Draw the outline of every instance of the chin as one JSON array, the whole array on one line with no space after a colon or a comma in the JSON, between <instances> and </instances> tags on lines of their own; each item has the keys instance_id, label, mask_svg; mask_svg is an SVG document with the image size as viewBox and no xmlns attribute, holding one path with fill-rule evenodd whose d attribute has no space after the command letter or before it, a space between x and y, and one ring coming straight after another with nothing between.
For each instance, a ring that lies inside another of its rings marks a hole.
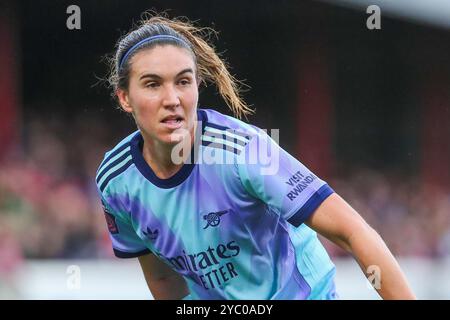
<instances>
[{"instance_id":1,"label":"chin","mask_svg":"<svg viewBox=\"0 0 450 320\"><path fill-rule=\"evenodd\" d=\"M178 132L173 132L169 134L166 134L160 138L160 141L165 144L168 145L175 145L181 143L181 142L186 140L187 137L191 137L190 136L188 133L187 135L185 134L189 132L186 130L179 130L183 132L177 133Z\"/></svg>"}]
</instances>

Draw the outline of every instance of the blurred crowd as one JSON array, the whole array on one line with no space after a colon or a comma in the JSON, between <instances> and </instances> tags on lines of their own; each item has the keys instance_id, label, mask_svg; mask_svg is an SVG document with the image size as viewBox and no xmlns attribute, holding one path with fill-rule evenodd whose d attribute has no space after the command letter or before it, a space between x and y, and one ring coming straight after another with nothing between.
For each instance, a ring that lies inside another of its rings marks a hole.
<instances>
[{"instance_id":1,"label":"blurred crowd","mask_svg":"<svg viewBox=\"0 0 450 320\"><path fill-rule=\"evenodd\" d=\"M343 177L327 180L332 186L382 237L395 256L410 257L435 258L450 257L450 191L431 185L423 185L418 176L414 177L365 169L358 169ZM330 254L336 256L347 255L344 251L322 239Z\"/></svg>"},{"instance_id":2,"label":"blurred crowd","mask_svg":"<svg viewBox=\"0 0 450 320\"><path fill-rule=\"evenodd\" d=\"M108 257L112 255L103 215L93 178L107 148L115 142L110 140L113 128L107 128L108 124L83 114L73 119L68 119L34 116L26 126L24 146L15 150L4 159L0 165L0 273L18 261L29 258L40 259L54 258L59 259Z\"/></svg>"},{"instance_id":3,"label":"blurred crowd","mask_svg":"<svg viewBox=\"0 0 450 320\"><path fill-rule=\"evenodd\" d=\"M106 150L118 142L117 127L106 121L84 114L68 121L57 118L33 116L24 130L24 147L19 148L3 159L0 165L0 274L8 273L25 259L109 258L113 256L105 221L94 183L95 172ZM328 179L329 184L353 206L381 235L396 256L442 257L450 254L450 190L439 190L431 186L423 187L417 177L398 176L377 171L367 169L353 171L345 176ZM325 245L332 256L346 255L341 249L324 240Z\"/></svg>"}]
</instances>

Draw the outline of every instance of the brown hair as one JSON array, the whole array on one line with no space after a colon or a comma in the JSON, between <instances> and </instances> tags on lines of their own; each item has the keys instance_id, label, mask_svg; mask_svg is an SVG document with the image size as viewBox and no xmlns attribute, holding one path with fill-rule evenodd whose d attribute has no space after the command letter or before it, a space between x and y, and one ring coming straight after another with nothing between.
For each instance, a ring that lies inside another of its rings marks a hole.
<instances>
[{"instance_id":1,"label":"brown hair","mask_svg":"<svg viewBox=\"0 0 450 320\"><path fill-rule=\"evenodd\" d=\"M108 80L114 91L114 96L118 88L126 90L129 83L130 63L131 57L141 50L151 48L157 45L162 45L169 44L188 49L193 55L197 67L197 71L200 82L205 85L209 83L215 84L218 89L220 94L236 117L240 118L254 112L243 100L240 93L242 83L233 77L229 72L225 63L216 52L213 46L207 43L211 35L217 36L217 32L210 28L205 28L197 27L186 18L178 18L170 19L164 14L156 14L152 12L146 12L136 28L117 41L115 55L110 60L110 75ZM130 54L129 52L125 60L124 57L130 49L144 39L159 35L166 35L171 37L163 37L137 46Z\"/></svg>"}]
</instances>

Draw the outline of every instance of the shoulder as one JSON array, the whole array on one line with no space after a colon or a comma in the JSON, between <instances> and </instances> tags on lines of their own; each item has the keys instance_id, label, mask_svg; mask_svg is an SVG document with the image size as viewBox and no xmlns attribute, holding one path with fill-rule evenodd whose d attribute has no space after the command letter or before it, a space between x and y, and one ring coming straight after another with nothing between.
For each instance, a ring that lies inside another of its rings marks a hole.
<instances>
[{"instance_id":1,"label":"shoulder","mask_svg":"<svg viewBox=\"0 0 450 320\"><path fill-rule=\"evenodd\" d=\"M215 110L209 109L200 109L200 112L203 116L201 120L208 126L211 128L216 128L220 130L233 130L250 135L257 134L260 129L255 126L233 117L221 113Z\"/></svg>"},{"instance_id":2,"label":"shoulder","mask_svg":"<svg viewBox=\"0 0 450 320\"><path fill-rule=\"evenodd\" d=\"M260 133L261 129L235 118L210 109L200 109L201 118L203 130L202 139L202 145L206 147L215 147L219 149L223 149L225 151L230 151L238 155L242 152L252 139Z\"/></svg>"},{"instance_id":3,"label":"shoulder","mask_svg":"<svg viewBox=\"0 0 450 320\"><path fill-rule=\"evenodd\" d=\"M111 180L123 174L133 163L131 151L131 142L138 132L137 130L131 134L118 143L114 148L105 153L104 157L97 170L96 175L96 182L98 190L102 195L104 193L107 186Z\"/></svg>"}]
</instances>

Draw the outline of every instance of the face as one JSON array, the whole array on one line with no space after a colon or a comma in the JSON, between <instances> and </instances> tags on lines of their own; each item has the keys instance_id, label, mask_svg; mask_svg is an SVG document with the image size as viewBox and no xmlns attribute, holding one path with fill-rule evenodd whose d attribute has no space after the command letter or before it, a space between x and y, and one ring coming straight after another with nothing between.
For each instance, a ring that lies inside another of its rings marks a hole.
<instances>
[{"instance_id":1,"label":"face","mask_svg":"<svg viewBox=\"0 0 450 320\"><path fill-rule=\"evenodd\" d=\"M144 137L163 144L174 144L178 142L176 137L182 132L193 133L196 116L196 108L198 100L198 88L196 76L196 67L191 53L186 49L170 45L164 45L141 51L132 57L128 90L118 90L118 95L122 108L127 112L132 113L138 126Z\"/></svg>"}]
</instances>

